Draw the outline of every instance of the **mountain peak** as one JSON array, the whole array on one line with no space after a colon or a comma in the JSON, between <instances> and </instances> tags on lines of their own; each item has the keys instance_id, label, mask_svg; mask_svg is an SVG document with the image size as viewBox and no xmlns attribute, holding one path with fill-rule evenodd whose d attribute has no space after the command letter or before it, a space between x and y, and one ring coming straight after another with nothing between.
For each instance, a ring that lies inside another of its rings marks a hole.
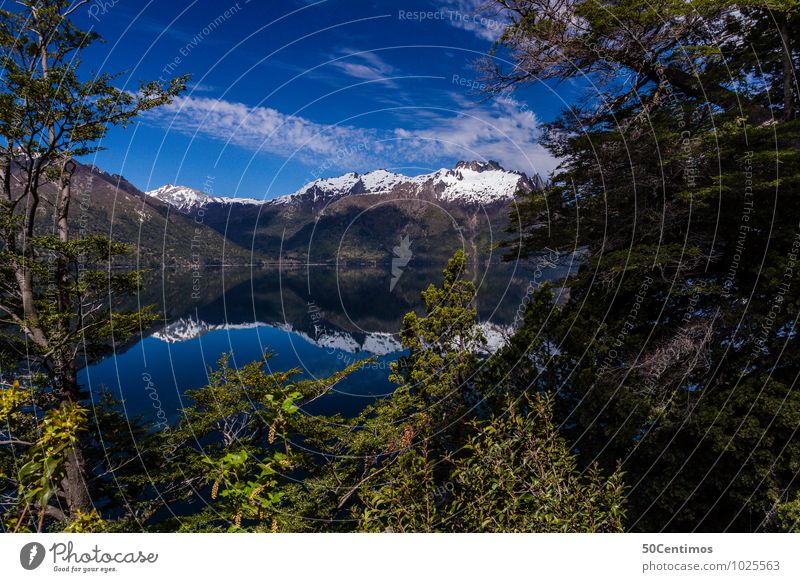
<instances>
[{"instance_id":1,"label":"mountain peak","mask_svg":"<svg viewBox=\"0 0 800 582\"><path fill-rule=\"evenodd\" d=\"M154 198L181 211L189 211L206 205L211 203L224 204L243 204L254 205L263 204L264 200L258 200L250 198L238 198L218 197L212 196L202 191L186 186L170 184L166 184L156 189L145 192L148 197Z\"/></svg>"},{"instance_id":2,"label":"mountain peak","mask_svg":"<svg viewBox=\"0 0 800 582\"><path fill-rule=\"evenodd\" d=\"M389 195L408 196L436 201L474 205L482 205L508 202L513 199L517 191L528 191L542 187L542 182L537 175L532 179L519 172L505 170L498 162L492 160L482 161L458 161L453 169L444 168L432 173L413 176L408 176L385 169L378 169L362 174L351 172L335 177L317 178L291 194L268 201L245 198L215 197L190 187L168 184L147 192L148 196L186 213L213 203L220 204L309 204L313 207L324 206L333 201L347 196L368 195Z\"/></svg>"},{"instance_id":3,"label":"mountain peak","mask_svg":"<svg viewBox=\"0 0 800 582\"><path fill-rule=\"evenodd\" d=\"M503 167L497 162L493 160L483 161L479 161L475 160L471 161L464 161L462 160L457 163L455 167L456 170L461 169L469 169L476 172L493 171L505 171Z\"/></svg>"},{"instance_id":4,"label":"mountain peak","mask_svg":"<svg viewBox=\"0 0 800 582\"><path fill-rule=\"evenodd\" d=\"M203 205L209 201L210 197L204 192L185 186L170 184L166 184L154 190L147 191L146 195L181 210L189 210Z\"/></svg>"},{"instance_id":5,"label":"mountain peak","mask_svg":"<svg viewBox=\"0 0 800 582\"><path fill-rule=\"evenodd\" d=\"M532 180L522 173L504 170L495 160L483 161L459 161L453 169L444 168L432 173L413 176L408 176L383 169L376 170L363 174L351 172L338 177L321 178L307 184L292 194L274 199L277 204L305 203L314 206L325 205L343 197L361 195L391 195L408 196L444 202L485 205L511 201L518 190L527 191L539 187L538 177Z\"/></svg>"}]
</instances>

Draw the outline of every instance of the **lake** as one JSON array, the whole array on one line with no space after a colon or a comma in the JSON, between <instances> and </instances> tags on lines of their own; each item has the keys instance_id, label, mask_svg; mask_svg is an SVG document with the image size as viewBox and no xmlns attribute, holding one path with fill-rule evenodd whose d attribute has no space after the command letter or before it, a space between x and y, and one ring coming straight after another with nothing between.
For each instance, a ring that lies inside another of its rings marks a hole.
<instances>
[{"instance_id":1,"label":"lake","mask_svg":"<svg viewBox=\"0 0 800 582\"><path fill-rule=\"evenodd\" d=\"M185 390L205 386L209 373L223 353L231 353L231 365L238 366L260 358L266 350L274 355L265 364L274 371L298 368L304 377L325 377L357 360L375 356L376 360L337 385L330 394L315 401L305 412L355 415L367 404L390 393L395 388L388 380L389 364L403 354L397 335L404 315L412 310L422 313L420 293L429 283L440 284L442 265L416 265L412 262L393 278L390 265L307 266L284 269L257 269L234 267L197 271L161 270L147 273L141 294L122 306L123 310L151 304L162 318L143 332L140 339L116 346L112 354L80 371L80 381L95 394L105 390L122 400L127 416L138 416L157 427L176 420L186 402ZM573 267L571 256L554 264L543 258L537 271L532 264L488 264L466 275L476 283L478 315L492 350L500 346L521 315L521 304L531 288L545 281L561 282Z\"/></svg>"}]
</instances>

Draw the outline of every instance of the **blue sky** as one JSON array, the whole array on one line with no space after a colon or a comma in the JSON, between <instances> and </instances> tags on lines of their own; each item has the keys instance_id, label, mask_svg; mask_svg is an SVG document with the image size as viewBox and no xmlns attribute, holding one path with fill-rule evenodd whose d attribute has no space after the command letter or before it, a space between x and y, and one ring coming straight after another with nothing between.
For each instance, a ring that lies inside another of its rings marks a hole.
<instances>
[{"instance_id":1,"label":"blue sky","mask_svg":"<svg viewBox=\"0 0 800 582\"><path fill-rule=\"evenodd\" d=\"M453 165L459 159L496 159L509 169L546 174L556 163L537 143L539 121L552 119L570 98L570 87L537 84L503 98L488 100L475 87L480 81L473 62L487 51L502 28L502 16L475 12L480 0L370 2L341 0L280 2L261 0L201 0L178 2L135 0L95 0L76 18L78 25L91 26L107 40L83 55L87 71L126 71L117 82L132 90L140 81L191 73L190 89L172 105L147 116L128 128L112 130L102 145L107 149L90 161L111 172L122 174L142 189L151 189L168 182L189 185L218 195L270 198L293 191L314 178L385 168L413 175Z\"/></svg>"}]
</instances>

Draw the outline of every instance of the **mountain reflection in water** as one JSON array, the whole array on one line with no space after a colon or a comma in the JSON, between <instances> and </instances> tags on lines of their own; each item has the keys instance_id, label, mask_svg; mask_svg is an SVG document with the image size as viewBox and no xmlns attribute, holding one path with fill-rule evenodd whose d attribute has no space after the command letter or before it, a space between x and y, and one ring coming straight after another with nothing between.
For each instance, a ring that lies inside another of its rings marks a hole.
<instances>
[{"instance_id":1,"label":"mountain reflection in water","mask_svg":"<svg viewBox=\"0 0 800 582\"><path fill-rule=\"evenodd\" d=\"M255 269L235 267L200 271L162 271L146 273L142 293L120 309L135 309L139 305L151 305L163 316L137 340L116 348L113 354L81 371L81 380L95 394L104 389L124 400L126 413L162 427L165 419L174 423L185 403L185 390L203 386L221 354L230 352L232 365L239 366L260 358L266 351L272 354L266 364L273 372L296 368L307 377L324 377L360 359L375 356L376 360L337 385L330 395L316 400L305 412L355 414L371 401L390 393L395 388L388 380L389 364L403 353L397 334L405 314L410 311L422 312L421 291L431 283L440 284L442 265L421 266L410 263L392 285L391 266L347 267L306 266L289 269ZM491 264L467 275L478 287L477 311L491 351L498 348L521 315L521 303L531 288L545 281L562 281L573 265L569 256L556 266L545 262L537 273L531 264Z\"/></svg>"}]
</instances>

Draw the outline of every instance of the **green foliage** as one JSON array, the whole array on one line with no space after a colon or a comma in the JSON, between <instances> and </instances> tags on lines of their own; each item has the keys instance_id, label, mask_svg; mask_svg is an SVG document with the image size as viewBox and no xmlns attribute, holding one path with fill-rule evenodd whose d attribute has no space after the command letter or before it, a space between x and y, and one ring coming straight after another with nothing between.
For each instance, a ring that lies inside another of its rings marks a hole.
<instances>
[{"instance_id":1,"label":"green foliage","mask_svg":"<svg viewBox=\"0 0 800 582\"><path fill-rule=\"evenodd\" d=\"M476 362L476 352L485 346L485 338L476 323L476 310L472 304L475 296L475 285L463 279L467 259L462 251L457 251L444 270L444 280L441 288L430 285L422 294L427 316L420 318L413 311L405 315L400 333L401 344L410 353L392 365L391 380L401 385L402 389L414 394L427 405L459 398L453 391L463 388Z\"/></svg>"},{"instance_id":2,"label":"green foliage","mask_svg":"<svg viewBox=\"0 0 800 582\"><path fill-rule=\"evenodd\" d=\"M302 406L327 394L338 383L369 361L360 361L327 378L309 380L296 378L301 371L269 372L265 370L270 355L266 353L264 359L236 368L231 366L230 357L226 354L219 360L217 368L209 373L209 382L205 387L186 392L192 403L184 409L182 422L166 435L170 459L158 461L157 478L161 487L173 491L176 499L193 499L196 490L210 486L208 505L197 514L181 523L181 529L192 531L283 531L292 527L292 515L286 508L287 491L292 491L292 472L308 469L309 459L291 445L310 422L301 411Z\"/></svg>"},{"instance_id":3,"label":"green foliage","mask_svg":"<svg viewBox=\"0 0 800 582\"><path fill-rule=\"evenodd\" d=\"M550 400L525 397L523 405L502 399L504 405L489 408L494 412L486 419L476 418L466 399L469 390L486 392L498 387L483 374L476 386L475 378L483 339L470 304L474 297L474 286L460 279L465 269L464 256L457 253L446 268L442 288L430 287L424 293L427 309L426 318L407 315L401 337L410 354L399 362L405 373L393 377L416 384L402 384L391 400L381 405L376 417L382 426L391 425L399 428L381 454L375 449L365 453L372 462L362 479L360 529L370 531L620 531L624 515L621 478L618 474L606 481L595 467L586 480L575 471L576 461L553 426ZM407 408L417 394L421 395L416 409ZM382 484L365 486L378 478Z\"/></svg>"},{"instance_id":4,"label":"green foliage","mask_svg":"<svg viewBox=\"0 0 800 582\"><path fill-rule=\"evenodd\" d=\"M107 523L94 508L88 511L78 510L63 530L64 533L96 533L103 532L107 527Z\"/></svg>"},{"instance_id":5,"label":"green foliage","mask_svg":"<svg viewBox=\"0 0 800 582\"><path fill-rule=\"evenodd\" d=\"M26 420L24 406L31 403L31 392L20 389L19 381L0 390L0 421L6 428L1 432L8 433L10 444L27 446L27 451L16 461L14 469L3 469L17 486L17 507L10 512L7 519L14 515L20 515L15 528L18 529L26 512L36 512L39 516L37 530L41 531L50 501L58 491L66 471L66 458L78 441L81 433L87 429L87 409L76 402L64 402L60 407L49 409L34 430L25 430Z\"/></svg>"},{"instance_id":6,"label":"green foliage","mask_svg":"<svg viewBox=\"0 0 800 582\"><path fill-rule=\"evenodd\" d=\"M474 422L475 434L466 446L465 455L458 456L452 476L453 490L448 528L454 531L508 532L622 532L625 518L622 474L616 473L606 480L596 466L590 467L584 476L578 472L576 460L553 422L553 398L537 395L508 403L505 410L487 419Z\"/></svg>"},{"instance_id":7,"label":"green foliage","mask_svg":"<svg viewBox=\"0 0 800 582\"><path fill-rule=\"evenodd\" d=\"M559 391L554 414L584 468L597 461L609 473L620 463L629 483L629 527L643 531L676 530L767 530L779 527L775 508L796 496L800 452L794 430L799 402L793 391L799 338L792 332L798 307L800 214L792 198L798 187L800 127L796 86L798 21L798 2L668 2L655 5L637 0L599 4L579 0L563 11L540 10L540 2L503 2L514 22L500 42L511 51L511 70L489 67L498 85L511 86L533 79L570 79L587 73L602 93L567 110L545 128L545 145L563 160L546 192L534 192L520 200L521 225L508 247L512 256L534 256L539 249L585 247L587 261L570 283L570 300L557 307L543 306L541 296L511 343L497 355L488 376L516 395L530 388ZM583 19L580 28L569 24L574 15Z\"/></svg>"},{"instance_id":8,"label":"green foliage","mask_svg":"<svg viewBox=\"0 0 800 582\"><path fill-rule=\"evenodd\" d=\"M777 506L778 520L780 526L783 531L794 533L800 533L800 499L795 499L788 502L782 503Z\"/></svg>"},{"instance_id":9,"label":"green foliage","mask_svg":"<svg viewBox=\"0 0 800 582\"><path fill-rule=\"evenodd\" d=\"M230 517L232 524L230 531L242 530L242 519L257 523L256 530L269 518L277 528L276 516L283 493L275 490L278 481L275 477L292 467L287 455L277 451L265 462L255 464L256 473L249 479L248 476L252 470L248 461L248 453L243 450L236 453L228 453L216 460L209 458L204 459L208 466L208 474L215 477L211 493L211 500L221 497L221 503L215 509Z\"/></svg>"},{"instance_id":10,"label":"green foliage","mask_svg":"<svg viewBox=\"0 0 800 582\"><path fill-rule=\"evenodd\" d=\"M87 424L76 372L82 364L109 349L110 340L122 341L154 318L147 309L130 312L117 309L121 297L138 289L140 273L112 271L113 260L130 249L103 236L71 233L69 220L77 158L100 150L100 141L112 126L125 127L141 113L167 103L185 87L186 77L177 78L167 83L144 82L136 92L116 88L117 75L103 73L84 76L80 53L100 38L95 32L79 30L69 18L83 3L64 0L21 0L12 10L0 9L0 165L0 354L5 378L26 378L31 387L24 407L13 394L3 396L3 411L7 415L9 433L23 436L5 441L0 456L3 473L24 450L25 463L1 488L3 512L22 510L14 529L24 527L24 515L34 509L39 515L37 530L43 530L45 516L60 523L57 527L92 528L91 496L85 485L102 482L87 477L87 457L96 461L99 468L105 459L101 437L88 429L98 427L98 423ZM59 504L49 504L58 495Z\"/></svg>"},{"instance_id":11,"label":"green foliage","mask_svg":"<svg viewBox=\"0 0 800 582\"><path fill-rule=\"evenodd\" d=\"M426 309L425 318L409 312L405 317L400 333L401 342L409 354L393 364L390 379L400 385L391 397L367 409L358 419L359 434L346 440L348 454L365 458L357 494L367 508L363 512L357 505L351 511L360 518L363 529L391 529L397 531L435 531L440 516L430 498L439 480L446 476L449 466L448 452L463 436L463 425L454 421L467 413L469 392L474 389L472 376L478 362L477 353L485 341L477 324L474 306L475 286L464 279L467 257L459 250L446 266L441 287L430 285L422 294Z\"/></svg>"}]
</instances>

